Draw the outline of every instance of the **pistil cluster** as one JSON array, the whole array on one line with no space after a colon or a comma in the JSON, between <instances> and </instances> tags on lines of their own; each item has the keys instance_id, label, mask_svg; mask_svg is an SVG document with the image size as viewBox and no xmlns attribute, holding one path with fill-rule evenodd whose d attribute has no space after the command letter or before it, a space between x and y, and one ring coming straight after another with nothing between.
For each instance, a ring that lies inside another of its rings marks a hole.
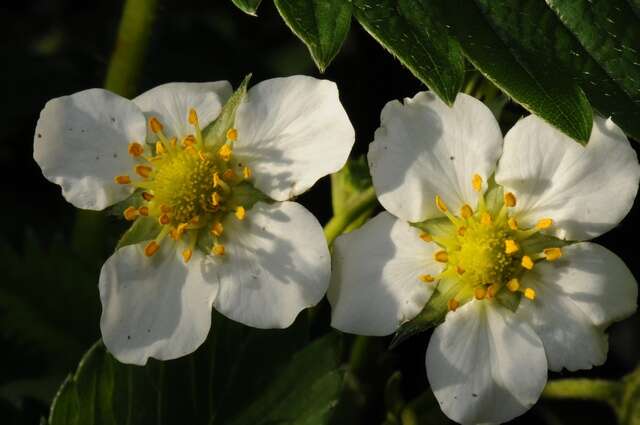
<instances>
[{"instance_id":1,"label":"pistil cluster","mask_svg":"<svg viewBox=\"0 0 640 425\"><path fill-rule=\"evenodd\" d=\"M155 117L149 118L149 127L157 139L151 144L133 142L128 145L128 152L137 162L134 170L135 180L128 175L115 176L115 183L132 185L141 190L141 207L130 206L124 210L125 220L134 221L141 217L153 217L162 226L159 234L145 246L145 254L150 257L157 253L163 240L168 236L176 241L186 239L186 247L182 253L185 263L190 260L196 245L203 232L209 232L213 241L210 251L212 255L223 256L225 252L223 241L224 226L223 221L227 214L233 213L238 220L244 220L246 213L245 207L236 201L234 190L239 184L251 178L251 170L236 163L233 158L233 144L239 135L234 127L227 130L225 143L220 146L205 146L196 111L192 108L188 114L188 121L195 130L181 140L165 137L163 124Z\"/></svg>"},{"instance_id":2,"label":"pistil cluster","mask_svg":"<svg viewBox=\"0 0 640 425\"><path fill-rule=\"evenodd\" d=\"M473 297L478 300L495 297L504 289L514 293L519 292L531 301L535 300L536 294L534 288L524 288L521 284L522 275L533 268L538 261L554 261L562 257L562 249L556 246L546 246L540 251L540 244L528 244L534 236L553 225L553 220L549 218L540 219L534 227L529 229L520 228L516 219L511 214L511 209L516 206L517 201L515 195L510 192L504 193L502 206L492 211L488 206L482 190L483 182L481 176L475 174L471 182L474 189L480 196L475 210L466 203L457 215L452 212L439 196L435 197L436 206L450 221L449 231L435 236L423 231L421 238L427 242L434 242L443 248L435 253L435 260L446 265L443 271L439 276L421 275L419 279L427 284L445 279L456 282L455 294L448 302L448 308L453 311Z\"/></svg>"}]
</instances>

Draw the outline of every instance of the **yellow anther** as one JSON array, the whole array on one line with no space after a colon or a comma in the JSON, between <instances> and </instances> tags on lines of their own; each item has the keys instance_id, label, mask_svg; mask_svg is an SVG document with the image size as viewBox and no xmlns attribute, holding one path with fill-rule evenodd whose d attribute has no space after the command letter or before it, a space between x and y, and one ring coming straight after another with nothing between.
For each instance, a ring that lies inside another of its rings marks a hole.
<instances>
[{"instance_id":1,"label":"yellow anther","mask_svg":"<svg viewBox=\"0 0 640 425\"><path fill-rule=\"evenodd\" d=\"M194 225L198 225L200 221L200 217L199 216L195 216L190 219L189 224Z\"/></svg>"},{"instance_id":2,"label":"yellow anther","mask_svg":"<svg viewBox=\"0 0 640 425\"><path fill-rule=\"evenodd\" d=\"M474 174L474 175L472 178L472 184L474 191L479 192L481 191L482 187L483 181L482 177L478 174Z\"/></svg>"},{"instance_id":3,"label":"yellow anther","mask_svg":"<svg viewBox=\"0 0 640 425\"><path fill-rule=\"evenodd\" d=\"M525 256L522 257L521 264L523 268L530 270L534 267L534 263L530 256L525 255Z\"/></svg>"},{"instance_id":4,"label":"yellow anther","mask_svg":"<svg viewBox=\"0 0 640 425\"><path fill-rule=\"evenodd\" d=\"M144 148L141 144L136 142L129 143L128 150L129 155L134 156L132 157L137 157L141 156L144 152Z\"/></svg>"},{"instance_id":5,"label":"yellow anther","mask_svg":"<svg viewBox=\"0 0 640 425\"><path fill-rule=\"evenodd\" d=\"M464 204L461 209L461 216L466 219L470 218L473 214L473 210L472 209L468 204Z\"/></svg>"},{"instance_id":6,"label":"yellow anther","mask_svg":"<svg viewBox=\"0 0 640 425\"><path fill-rule=\"evenodd\" d=\"M155 145L155 148L156 154L160 155L166 153L166 149L164 145L161 141L157 141Z\"/></svg>"},{"instance_id":7,"label":"yellow anther","mask_svg":"<svg viewBox=\"0 0 640 425\"><path fill-rule=\"evenodd\" d=\"M464 270L461 266L457 266L456 268L456 272L460 275L463 275L465 272L465 268Z\"/></svg>"},{"instance_id":8,"label":"yellow anther","mask_svg":"<svg viewBox=\"0 0 640 425\"><path fill-rule=\"evenodd\" d=\"M448 210L447 206L438 194L435 197L435 202L438 209L442 212L447 212Z\"/></svg>"},{"instance_id":9,"label":"yellow anther","mask_svg":"<svg viewBox=\"0 0 640 425\"><path fill-rule=\"evenodd\" d=\"M190 134L184 138L182 142L183 146L188 147L195 145L196 141L194 135Z\"/></svg>"},{"instance_id":10,"label":"yellow anther","mask_svg":"<svg viewBox=\"0 0 640 425\"><path fill-rule=\"evenodd\" d=\"M487 292L487 297L492 298L494 298L498 292L501 286L497 284L491 284L488 289Z\"/></svg>"},{"instance_id":11,"label":"yellow anther","mask_svg":"<svg viewBox=\"0 0 640 425\"><path fill-rule=\"evenodd\" d=\"M208 159L208 155L204 152L202 151L198 151L198 156L200 159L200 160L204 162L205 161Z\"/></svg>"},{"instance_id":12,"label":"yellow anther","mask_svg":"<svg viewBox=\"0 0 640 425\"><path fill-rule=\"evenodd\" d=\"M518 230L518 224L516 219L512 217L508 219L507 223L510 229L513 230Z\"/></svg>"},{"instance_id":13,"label":"yellow anther","mask_svg":"<svg viewBox=\"0 0 640 425\"><path fill-rule=\"evenodd\" d=\"M135 171L140 177L147 178L148 178L152 171L152 168L148 166L144 165L138 165L135 167Z\"/></svg>"},{"instance_id":14,"label":"yellow anther","mask_svg":"<svg viewBox=\"0 0 640 425\"><path fill-rule=\"evenodd\" d=\"M245 207L239 206L235 209L235 215L238 220L244 220L246 215Z\"/></svg>"},{"instance_id":15,"label":"yellow anther","mask_svg":"<svg viewBox=\"0 0 640 425\"><path fill-rule=\"evenodd\" d=\"M160 245L154 240L155 241L151 241L144 247L144 252L147 257L151 257L152 256L158 252L160 248Z\"/></svg>"},{"instance_id":16,"label":"yellow anther","mask_svg":"<svg viewBox=\"0 0 640 425\"><path fill-rule=\"evenodd\" d=\"M235 180L236 176L235 172L231 169L227 169L223 174L222 176L225 181L231 181Z\"/></svg>"},{"instance_id":17,"label":"yellow anther","mask_svg":"<svg viewBox=\"0 0 640 425\"><path fill-rule=\"evenodd\" d=\"M224 228L221 222L217 221L213 223L211 230L211 232L214 236L219 237L221 236L224 230Z\"/></svg>"},{"instance_id":18,"label":"yellow anther","mask_svg":"<svg viewBox=\"0 0 640 425\"><path fill-rule=\"evenodd\" d=\"M123 213L125 219L129 221L133 221L134 220L139 216L139 212L138 211L135 207L131 206L127 208L126 208Z\"/></svg>"},{"instance_id":19,"label":"yellow anther","mask_svg":"<svg viewBox=\"0 0 640 425\"><path fill-rule=\"evenodd\" d=\"M421 239L426 242L431 242L433 241L432 236L425 232L422 232L420 235L420 239Z\"/></svg>"},{"instance_id":20,"label":"yellow anther","mask_svg":"<svg viewBox=\"0 0 640 425\"><path fill-rule=\"evenodd\" d=\"M182 253L183 259L185 263L188 263L192 257L193 251L191 248L186 248Z\"/></svg>"},{"instance_id":21,"label":"yellow anther","mask_svg":"<svg viewBox=\"0 0 640 425\"><path fill-rule=\"evenodd\" d=\"M171 220L170 219L169 215L165 213L166 214L161 214L158 219L158 221L161 225L165 225L169 224Z\"/></svg>"},{"instance_id":22,"label":"yellow anther","mask_svg":"<svg viewBox=\"0 0 640 425\"><path fill-rule=\"evenodd\" d=\"M220 185L221 178L218 172L214 172L213 175L212 179L213 183L213 187L216 188Z\"/></svg>"},{"instance_id":23,"label":"yellow anther","mask_svg":"<svg viewBox=\"0 0 640 425\"><path fill-rule=\"evenodd\" d=\"M536 291L532 288L526 288L524 291L524 295L527 299L531 300L535 300L536 296Z\"/></svg>"},{"instance_id":24,"label":"yellow anther","mask_svg":"<svg viewBox=\"0 0 640 425\"><path fill-rule=\"evenodd\" d=\"M251 169L247 166L246 165L243 169L243 177L245 180L249 180L251 178L252 174L252 173Z\"/></svg>"},{"instance_id":25,"label":"yellow anther","mask_svg":"<svg viewBox=\"0 0 640 425\"><path fill-rule=\"evenodd\" d=\"M464 236L466 232L466 227L462 226L458 228L457 232L460 237Z\"/></svg>"},{"instance_id":26,"label":"yellow anther","mask_svg":"<svg viewBox=\"0 0 640 425\"><path fill-rule=\"evenodd\" d=\"M196 110L193 108L192 107L189 111L188 118L188 122L192 125L197 125L198 123L198 116Z\"/></svg>"},{"instance_id":27,"label":"yellow anther","mask_svg":"<svg viewBox=\"0 0 640 425\"><path fill-rule=\"evenodd\" d=\"M185 232L186 230L187 224L185 223L180 223L176 228L172 229L170 233L172 238L172 239L176 240L176 241L180 239Z\"/></svg>"},{"instance_id":28,"label":"yellow anther","mask_svg":"<svg viewBox=\"0 0 640 425\"><path fill-rule=\"evenodd\" d=\"M156 117L151 117L149 120L149 125L153 133L158 133L162 131L163 130L163 126L160 122Z\"/></svg>"},{"instance_id":29,"label":"yellow anther","mask_svg":"<svg viewBox=\"0 0 640 425\"><path fill-rule=\"evenodd\" d=\"M504 205L508 207L512 207L516 206L516 199L515 195L511 192L508 192L504 194Z\"/></svg>"},{"instance_id":30,"label":"yellow anther","mask_svg":"<svg viewBox=\"0 0 640 425\"><path fill-rule=\"evenodd\" d=\"M131 180L129 176L125 175L119 175L114 178L115 183L123 185L130 184L131 182Z\"/></svg>"},{"instance_id":31,"label":"yellow anther","mask_svg":"<svg viewBox=\"0 0 640 425\"><path fill-rule=\"evenodd\" d=\"M508 290L512 292L516 292L520 288L520 284L518 279L517 278L513 278L508 281L507 285L506 285Z\"/></svg>"},{"instance_id":32,"label":"yellow anther","mask_svg":"<svg viewBox=\"0 0 640 425\"><path fill-rule=\"evenodd\" d=\"M439 262L444 263L446 263L448 260L448 255L447 251L441 250L437 252L436 252L434 256L434 259Z\"/></svg>"},{"instance_id":33,"label":"yellow anther","mask_svg":"<svg viewBox=\"0 0 640 425\"><path fill-rule=\"evenodd\" d=\"M543 250L544 255L547 261L553 261L558 260L561 256L562 258L562 251L560 248L554 247L552 248L547 248Z\"/></svg>"},{"instance_id":34,"label":"yellow anther","mask_svg":"<svg viewBox=\"0 0 640 425\"><path fill-rule=\"evenodd\" d=\"M223 256L225 253L225 249L224 245L215 243L211 251L213 255L219 256Z\"/></svg>"},{"instance_id":35,"label":"yellow anther","mask_svg":"<svg viewBox=\"0 0 640 425\"><path fill-rule=\"evenodd\" d=\"M143 192L141 195L144 200L147 201L151 201L154 197L154 195L148 192Z\"/></svg>"},{"instance_id":36,"label":"yellow anther","mask_svg":"<svg viewBox=\"0 0 640 425\"><path fill-rule=\"evenodd\" d=\"M171 139L169 143L170 143L170 145L174 150L177 146L177 140L175 137Z\"/></svg>"},{"instance_id":37,"label":"yellow anther","mask_svg":"<svg viewBox=\"0 0 640 425\"><path fill-rule=\"evenodd\" d=\"M172 207L164 204L163 204L159 206L162 213L168 214L168 213L172 212Z\"/></svg>"},{"instance_id":38,"label":"yellow anther","mask_svg":"<svg viewBox=\"0 0 640 425\"><path fill-rule=\"evenodd\" d=\"M422 282L427 283L428 283L434 282L435 278L432 275L428 274L423 274L425 275L420 275L419 278Z\"/></svg>"},{"instance_id":39,"label":"yellow anther","mask_svg":"<svg viewBox=\"0 0 640 425\"><path fill-rule=\"evenodd\" d=\"M222 160L226 162L230 160L232 153L232 149L229 144L224 144L218 151L218 155Z\"/></svg>"},{"instance_id":40,"label":"yellow anther","mask_svg":"<svg viewBox=\"0 0 640 425\"><path fill-rule=\"evenodd\" d=\"M538 221L536 225L537 228L542 230L543 229L547 229L553 225L553 220L550 218L543 218Z\"/></svg>"},{"instance_id":41,"label":"yellow anther","mask_svg":"<svg viewBox=\"0 0 640 425\"><path fill-rule=\"evenodd\" d=\"M222 199L218 192L216 192L214 191L211 195L211 204L215 207L219 206L220 203Z\"/></svg>"},{"instance_id":42,"label":"yellow anther","mask_svg":"<svg viewBox=\"0 0 640 425\"><path fill-rule=\"evenodd\" d=\"M234 128L229 128L227 132L226 133L226 138L231 141L236 141L238 136L238 133L236 129Z\"/></svg>"},{"instance_id":43,"label":"yellow anther","mask_svg":"<svg viewBox=\"0 0 640 425\"><path fill-rule=\"evenodd\" d=\"M487 293L487 291L484 286L479 286L475 288L474 293L474 297L478 300L482 300L486 297Z\"/></svg>"},{"instance_id":44,"label":"yellow anther","mask_svg":"<svg viewBox=\"0 0 640 425\"><path fill-rule=\"evenodd\" d=\"M484 212L481 216L481 224L486 225L491 225L493 221L492 217L491 216L488 212Z\"/></svg>"},{"instance_id":45,"label":"yellow anther","mask_svg":"<svg viewBox=\"0 0 640 425\"><path fill-rule=\"evenodd\" d=\"M505 253L508 254L512 254L518 251L519 247L517 243L514 240L508 239L506 240L505 241Z\"/></svg>"},{"instance_id":46,"label":"yellow anther","mask_svg":"<svg viewBox=\"0 0 640 425\"><path fill-rule=\"evenodd\" d=\"M149 208L147 206L143 206L138 209L139 214L142 216L148 216L149 214Z\"/></svg>"},{"instance_id":47,"label":"yellow anther","mask_svg":"<svg viewBox=\"0 0 640 425\"><path fill-rule=\"evenodd\" d=\"M459 306L460 304L454 297L447 302L447 306L449 311L455 311Z\"/></svg>"}]
</instances>

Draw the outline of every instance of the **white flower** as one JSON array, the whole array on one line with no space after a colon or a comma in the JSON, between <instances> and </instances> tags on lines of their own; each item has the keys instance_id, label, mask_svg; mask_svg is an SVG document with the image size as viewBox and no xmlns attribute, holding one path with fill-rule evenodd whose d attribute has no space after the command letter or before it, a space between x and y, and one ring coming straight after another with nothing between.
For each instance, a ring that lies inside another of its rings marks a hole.
<instances>
[{"instance_id":1,"label":"white flower","mask_svg":"<svg viewBox=\"0 0 640 425\"><path fill-rule=\"evenodd\" d=\"M427 350L426 365L429 381L445 415L462 424L505 422L523 413L536 402L547 380L547 370L581 369L604 363L607 350L606 327L636 310L637 286L631 273L616 255L595 243L562 241L583 241L597 236L617 225L631 208L638 188L640 169L636 155L622 131L610 120L596 118L587 148L581 146L533 115L520 120L503 139L493 114L480 101L460 93L451 109L430 93L420 93L412 99L387 103L381 114L381 125L370 148L368 157L377 197L386 210L356 231L336 239L333 276L328 295L333 308L332 325L344 331L368 335L388 335L419 313L436 290L449 311L443 324L436 328ZM518 306L514 314L507 300Z\"/></svg>"},{"instance_id":2,"label":"white flower","mask_svg":"<svg viewBox=\"0 0 640 425\"><path fill-rule=\"evenodd\" d=\"M289 326L301 310L321 300L329 284L330 266L329 254L320 224L303 206L287 200L306 191L320 178L343 167L354 141L354 131L338 97L337 87L332 82L301 76L267 80L251 88L236 111L235 123L218 144L206 141L206 127L215 120L232 91L228 82L200 83L170 83L155 88L130 101L100 88L50 100L42 112L35 131L34 156L46 178L60 185L65 198L78 208L100 210L133 196L130 207L123 212L126 219L157 230L151 237L118 249L103 265L99 283L102 305L101 330L106 347L122 362L144 364L148 358L171 359L193 352L206 338L210 328L212 306L231 319L259 328L281 328Z\"/></svg>"}]
</instances>

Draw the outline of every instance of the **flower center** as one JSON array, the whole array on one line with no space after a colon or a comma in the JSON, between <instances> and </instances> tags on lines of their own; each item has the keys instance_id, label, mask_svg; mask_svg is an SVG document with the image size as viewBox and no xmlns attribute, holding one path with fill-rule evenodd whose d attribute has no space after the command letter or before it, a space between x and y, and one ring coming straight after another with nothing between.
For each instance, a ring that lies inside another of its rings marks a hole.
<instances>
[{"instance_id":1,"label":"flower center","mask_svg":"<svg viewBox=\"0 0 640 425\"><path fill-rule=\"evenodd\" d=\"M150 257L159 251L161 241L168 235L176 241L186 237L188 246L183 252L184 261L188 262L198 241L205 235L212 239L211 253L220 256L225 254L223 239L224 228L222 222L228 213L233 212L237 220L244 220L246 212L240 201L243 197L235 195L251 177L251 170L232 159L233 143L237 138L237 131L231 127L226 134L226 142L220 146L205 146L195 110L190 109L187 121L194 127L194 133L188 135L179 141L175 138L169 140L163 133L163 125L153 116L149 121L149 127L157 139L154 144L143 145L137 142L129 143L128 153L138 161L134 171L138 178L134 181L126 175L114 177L117 184L130 184L141 190L142 203L139 207L130 206L124 212L125 219L133 221L141 217L152 217L162 226L159 234L145 246L145 254ZM236 173L236 169L241 171L242 176Z\"/></svg>"},{"instance_id":2,"label":"flower center","mask_svg":"<svg viewBox=\"0 0 640 425\"><path fill-rule=\"evenodd\" d=\"M512 293L521 292L527 299L534 300L537 295L532 288L521 288L520 282L523 274L532 269L537 261L554 261L562 256L561 248L551 245L556 242L540 238L539 232L552 226L554 221L549 218L542 218L533 228L523 229L519 227L516 218L511 215L510 211L517 203L515 194L508 192L503 195L503 205L492 208L488 206L482 189L483 183L480 175L475 175L472 180L473 189L480 195L475 212L470 205L465 204L458 215L453 214L438 195L435 199L436 206L448 219L451 224L436 236L425 232L420 236L423 240L436 243L443 249L435 253L435 260L445 265L444 271L439 276L421 275L420 280L427 283L446 280L453 283L455 296L448 301L449 310L454 310L462 303L474 297L479 300L495 297L505 288Z\"/></svg>"}]
</instances>

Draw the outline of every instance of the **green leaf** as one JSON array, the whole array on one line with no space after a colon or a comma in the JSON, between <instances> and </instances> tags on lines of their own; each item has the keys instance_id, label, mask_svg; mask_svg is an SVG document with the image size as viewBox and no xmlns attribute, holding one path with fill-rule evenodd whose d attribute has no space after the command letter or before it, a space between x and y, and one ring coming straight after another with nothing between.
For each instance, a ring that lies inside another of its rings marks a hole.
<instances>
[{"instance_id":1,"label":"green leaf","mask_svg":"<svg viewBox=\"0 0 640 425\"><path fill-rule=\"evenodd\" d=\"M588 101L581 89L570 77L557 72L557 68L550 59L539 50L535 54L527 50L532 35L522 27L532 30L545 24L538 19L522 18L523 13L514 11L509 15L502 10L507 8L506 3L499 1L488 5L486 10L477 7L474 3L461 0L444 1L447 19L465 54L472 64L493 82L527 109L539 116L583 144L587 142L591 131L592 121L591 109ZM506 26L508 20L514 21L512 26ZM538 32L535 37L548 38ZM501 25L507 27L499 31L494 28L502 28ZM482 4L489 3L482 0L477 1Z\"/></svg>"},{"instance_id":2,"label":"green leaf","mask_svg":"<svg viewBox=\"0 0 640 425\"><path fill-rule=\"evenodd\" d=\"M464 75L464 59L457 42L448 35L447 30L434 8L422 1L410 0L353 0L354 14L361 25L385 48L398 58L416 77L422 81L446 103L452 105L463 83Z\"/></svg>"},{"instance_id":3,"label":"green leaf","mask_svg":"<svg viewBox=\"0 0 640 425\"><path fill-rule=\"evenodd\" d=\"M236 6L244 12L252 16L257 16L257 10L262 0L231 0Z\"/></svg>"},{"instance_id":4,"label":"green leaf","mask_svg":"<svg viewBox=\"0 0 640 425\"><path fill-rule=\"evenodd\" d=\"M161 229L161 226L155 218L151 217L139 217L123 235L116 246L116 250L126 246L148 241L154 239L159 233Z\"/></svg>"},{"instance_id":5,"label":"green leaf","mask_svg":"<svg viewBox=\"0 0 640 425\"><path fill-rule=\"evenodd\" d=\"M340 368L341 336L334 332L309 343L306 315L302 315L288 330L261 330L245 327L214 313L212 331L206 343L194 354L177 360L164 362L152 361L145 367L132 366L119 363L108 353L101 342L96 343L84 356L76 373L64 382L52 405L49 425L102 425L156 423L161 420L164 425L183 424L205 425L297 423L306 424L324 424L336 403L342 386L343 374Z\"/></svg>"},{"instance_id":6,"label":"green leaf","mask_svg":"<svg viewBox=\"0 0 640 425\"><path fill-rule=\"evenodd\" d=\"M223 107L221 112L214 122L207 127L203 132L204 144L208 146L215 146L222 145L226 140L226 134L229 128L234 126L236 110L243 100L247 92L247 88L252 75L248 74L243 80L239 86Z\"/></svg>"},{"instance_id":7,"label":"green leaf","mask_svg":"<svg viewBox=\"0 0 640 425\"><path fill-rule=\"evenodd\" d=\"M350 29L352 10L352 6L350 2L343 0L275 0L274 2L281 16L290 28L307 46L320 72L324 72L339 51Z\"/></svg>"}]
</instances>

